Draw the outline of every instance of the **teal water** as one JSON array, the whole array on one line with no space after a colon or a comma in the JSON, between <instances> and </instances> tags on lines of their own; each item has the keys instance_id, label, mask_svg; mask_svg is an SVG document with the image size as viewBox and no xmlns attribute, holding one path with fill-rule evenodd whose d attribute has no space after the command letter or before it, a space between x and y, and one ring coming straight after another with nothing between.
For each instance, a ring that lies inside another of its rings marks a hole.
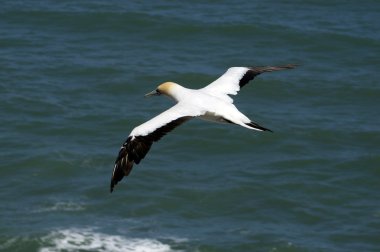
<instances>
[{"instance_id":1,"label":"teal water","mask_svg":"<svg viewBox=\"0 0 380 252\"><path fill-rule=\"evenodd\" d=\"M4 0L0 9L0 154L0 251L9 251L324 251L380 251L380 118L377 111L379 107L380 3L376 1L239 1L195 1L189 2L163 1L16 1ZM145 159L116 188L113 194L109 194L109 183L114 161L120 146L133 128L172 105L172 101L162 98L143 99L143 95L155 88L158 83L171 80L196 89L216 79L230 66L275 65L298 62L299 67L293 70L263 74L245 87L235 99L238 108L248 116L275 133L255 132L234 126L213 124L196 120L186 123L155 144Z\"/></svg>"}]
</instances>

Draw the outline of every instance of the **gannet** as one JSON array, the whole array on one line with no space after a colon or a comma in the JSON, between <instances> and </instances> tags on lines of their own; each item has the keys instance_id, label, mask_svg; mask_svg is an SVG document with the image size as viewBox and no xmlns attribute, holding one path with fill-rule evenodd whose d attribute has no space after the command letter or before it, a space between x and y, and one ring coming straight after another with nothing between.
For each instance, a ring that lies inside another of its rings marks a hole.
<instances>
[{"instance_id":1,"label":"gannet","mask_svg":"<svg viewBox=\"0 0 380 252\"><path fill-rule=\"evenodd\" d=\"M134 164L138 164L144 158L154 142L158 141L169 132L178 126L192 118L198 118L213 122L239 125L252 130L263 131L272 131L267 128L261 126L247 117L236 108L230 95L236 95L241 88L261 73L293 68L297 65L289 64L282 66L246 67L231 67L220 77L210 84L200 89L190 89L173 82L166 82L161 84L153 91L145 95L144 97L165 95L175 100L176 104L167 110L146 122L134 128L122 146L117 157L112 174L110 189L111 193L116 185L125 176L129 175Z\"/></svg>"}]
</instances>

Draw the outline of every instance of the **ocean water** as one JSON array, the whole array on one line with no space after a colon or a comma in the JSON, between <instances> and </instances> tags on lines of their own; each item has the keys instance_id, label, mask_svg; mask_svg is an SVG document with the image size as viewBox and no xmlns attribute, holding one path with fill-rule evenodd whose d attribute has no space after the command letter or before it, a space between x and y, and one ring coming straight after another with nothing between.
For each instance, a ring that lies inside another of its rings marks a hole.
<instances>
[{"instance_id":1,"label":"ocean water","mask_svg":"<svg viewBox=\"0 0 380 252\"><path fill-rule=\"evenodd\" d=\"M380 251L380 84L380 1L360 1L314 0L304 1L132 1L110 0L47 1L3 0L0 9L0 251L163 251L265 251L269 252L292 251ZM260 75L234 98L238 108L249 117L275 133L250 131L236 126L213 124L197 120L186 123L155 144L147 156L110 194L109 183L114 161L121 145L133 128L171 106L173 102L162 97L144 99L143 95L165 81L174 81L192 88L199 88L211 82L232 66L277 65L289 63L300 64L296 69Z\"/></svg>"}]
</instances>

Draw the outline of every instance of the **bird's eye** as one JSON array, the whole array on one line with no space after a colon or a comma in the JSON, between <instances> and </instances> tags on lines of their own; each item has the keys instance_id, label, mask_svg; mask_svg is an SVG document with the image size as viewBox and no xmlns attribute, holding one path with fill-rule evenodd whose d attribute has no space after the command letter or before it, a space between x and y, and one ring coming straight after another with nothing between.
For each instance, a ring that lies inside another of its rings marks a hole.
<instances>
[{"instance_id":1,"label":"bird's eye","mask_svg":"<svg viewBox=\"0 0 380 252\"><path fill-rule=\"evenodd\" d=\"M159 95L162 93L158 90L160 89L156 89L156 93Z\"/></svg>"}]
</instances>

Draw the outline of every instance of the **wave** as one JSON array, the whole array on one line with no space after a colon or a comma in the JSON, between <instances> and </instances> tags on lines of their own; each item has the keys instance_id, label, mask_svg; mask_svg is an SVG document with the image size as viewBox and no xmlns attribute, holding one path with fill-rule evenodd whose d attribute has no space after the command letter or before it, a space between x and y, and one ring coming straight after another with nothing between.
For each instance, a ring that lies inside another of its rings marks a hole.
<instances>
[{"instance_id":1,"label":"wave","mask_svg":"<svg viewBox=\"0 0 380 252\"><path fill-rule=\"evenodd\" d=\"M154 239L140 238L127 238L117 235L112 235L96 232L91 229L66 229L54 231L41 238L42 246L39 250L39 252L71 251L97 251L101 252L105 251L124 252L148 252L152 251L159 252L167 252L174 251L170 246Z\"/></svg>"},{"instance_id":2,"label":"wave","mask_svg":"<svg viewBox=\"0 0 380 252\"><path fill-rule=\"evenodd\" d=\"M53 204L54 205L39 208L34 211L34 212L38 213L43 212L62 211L80 211L85 210L85 209L84 205L80 203L70 202L57 202Z\"/></svg>"}]
</instances>

